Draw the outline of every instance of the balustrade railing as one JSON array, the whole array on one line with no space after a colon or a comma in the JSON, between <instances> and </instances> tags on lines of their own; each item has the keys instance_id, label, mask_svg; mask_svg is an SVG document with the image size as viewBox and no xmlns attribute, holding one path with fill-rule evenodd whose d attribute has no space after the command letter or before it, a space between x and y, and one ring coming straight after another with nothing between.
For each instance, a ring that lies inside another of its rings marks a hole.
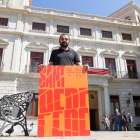
<instances>
[{"instance_id":1,"label":"balustrade railing","mask_svg":"<svg viewBox=\"0 0 140 140\"><path fill-rule=\"evenodd\" d=\"M140 72L134 72L120 71L111 71L107 69L108 68L102 69L98 68L90 67L88 72L86 73L90 74L94 74L107 75L111 75L111 78L115 78L128 79L140 79ZM25 68L25 73L39 73L40 71L39 65L26 65Z\"/></svg>"},{"instance_id":2,"label":"balustrade railing","mask_svg":"<svg viewBox=\"0 0 140 140\"><path fill-rule=\"evenodd\" d=\"M39 73L40 71L39 65L26 65L25 68L25 73Z\"/></svg>"},{"instance_id":3,"label":"balustrade railing","mask_svg":"<svg viewBox=\"0 0 140 140\"><path fill-rule=\"evenodd\" d=\"M114 16L108 17L98 16L94 15L82 14L74 12L60 11L61 10L48 9L36 7L25 6L25 9L29 10L31 12L41 13L45 14L56 15L70 17L80 18L83 19L87 19L95 21L109 22L112 23L125 24L135 26L137 25L137 22L132 20L127 20L115 18L111 18Z\"/></svg>"},{"instance_id":4,"label":"balustrade railing","mask_svg":"<svg viewBox=\"0 0 140 140\"><path fill-rule=\"evenodd\" d=\"M140 72L134 72L120 71L109 71L108 69L108 74L111 75L112 78L116 78L129 79L140 79Z\"/></svg>"}]
</instances>

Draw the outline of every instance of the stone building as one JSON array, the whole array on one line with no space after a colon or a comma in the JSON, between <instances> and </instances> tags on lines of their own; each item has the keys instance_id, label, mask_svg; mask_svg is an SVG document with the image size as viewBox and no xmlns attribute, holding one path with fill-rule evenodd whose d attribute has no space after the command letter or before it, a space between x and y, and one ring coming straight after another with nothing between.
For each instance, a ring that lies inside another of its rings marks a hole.
<instances>
[{"instance_id":1,"label":"stone building","mask_svg":"<svg viewBox=\"0 0 140 140\"><path fill-rule=\"evenodd\" d=\"M61 33L63 32L69 34L71 39L70 46L73 49L78 52L82 64L88 63L91 69L97 72L98 70L98 74L88 74L89 95L90 109L90 118L91 130L103 130L103 126L101 123L104 114L113 115L116 108L120 111L124 109L132 115L134 120L133 126L139 123L140 119L140 8L133 1L107 17L70 12L34 7L31 6L33 0L0 0L0 97L34 89L35 91L33 100L28 109L28 124L34 121L34 132L37 133L37 113L39 78L39 72L38 65L42 63L46 66L48 64L50 55L53 49L59 48L59 44L58 40ZM104 70L108 70L108 75L101 74ZM21 131L21 128L15 127L16 131ZM128 93L132 93L129 98Z\"/></svg>"}]
</instances>

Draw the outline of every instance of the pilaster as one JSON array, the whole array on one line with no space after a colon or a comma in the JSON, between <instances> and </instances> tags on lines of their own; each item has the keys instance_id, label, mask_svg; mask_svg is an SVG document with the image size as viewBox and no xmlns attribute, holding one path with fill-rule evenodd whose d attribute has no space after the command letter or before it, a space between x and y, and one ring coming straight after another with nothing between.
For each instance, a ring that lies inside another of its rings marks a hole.
<instances>
[{"instance_id":1,"label":"pilaster","mask_svg":"<svg viewBox=\"0 0 140 140\"><path fill-rule=\"evenodd\" d=\"M111 114L110 102L110 98L108 89L108 85L104 85L103 88L104 86L104 91L105 105L105 113L110 116Z\"/></svg>"}]
</instances>

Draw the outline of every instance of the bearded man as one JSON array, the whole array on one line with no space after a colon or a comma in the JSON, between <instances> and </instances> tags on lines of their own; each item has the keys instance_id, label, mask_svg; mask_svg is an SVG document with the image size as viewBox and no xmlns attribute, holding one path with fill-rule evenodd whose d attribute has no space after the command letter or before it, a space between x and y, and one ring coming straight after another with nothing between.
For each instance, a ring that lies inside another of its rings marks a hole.
<instances>
[{"instance_id":1,"label":"bearded man","mask_svg":"<svg viewBox=\"0 0 140 140\"><path fill-rule=\"evenodd\" d=\"M61 34L59 38L59 42L61 47L59 49L55 50L52 51L51 56L49 61L49 65L70 65L68 66L73 65L80 66L81 64L80 65L80 60L78 56L77 52L76 52L68 47L69 43L70 43L70 39L68 35L69 34ZM84 65L84 71L88 71L89 67L88 65ZM40 65L40 67L41 69L43 65Z\"/></svg>"}]
</instances>

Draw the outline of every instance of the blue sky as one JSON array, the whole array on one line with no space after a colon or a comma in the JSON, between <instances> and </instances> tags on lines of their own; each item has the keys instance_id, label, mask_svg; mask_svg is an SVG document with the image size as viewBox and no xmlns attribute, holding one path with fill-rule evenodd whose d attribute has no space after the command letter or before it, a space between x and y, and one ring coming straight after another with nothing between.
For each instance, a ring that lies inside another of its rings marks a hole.
<instances>
[{"instance_id":1,"label":"blue sky","mask_svg":"<svg viewBox=\"0 0 140 140\"><path fill-rule=\"evenodd\" d=\"M132 1L130 0L33 0L33 6L35 7L39 7L53 9L68 11L82 13L96 15L103 16L107 16L111 14L122 7ZM134 1L140 8L140 0L134 0Z\"/></svg>"}]
</instances>

